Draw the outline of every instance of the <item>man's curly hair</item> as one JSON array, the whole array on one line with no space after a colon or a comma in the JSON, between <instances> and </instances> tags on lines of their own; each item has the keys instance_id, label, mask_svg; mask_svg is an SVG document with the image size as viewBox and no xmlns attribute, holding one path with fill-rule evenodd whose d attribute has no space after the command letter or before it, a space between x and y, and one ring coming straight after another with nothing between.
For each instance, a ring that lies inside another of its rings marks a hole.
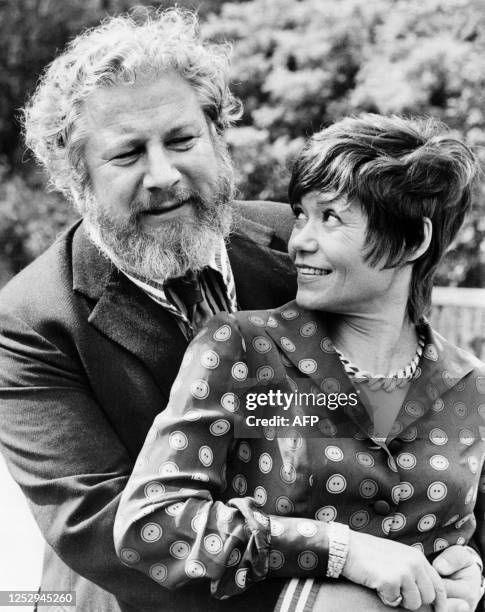
<instances>
[{"instance_id":1,"label":"man's curly hair","mask_svg":"<svg viewBox=\"0 0 485 612\"><path fill-rule=\"evenodd\" d=\"M176 71L192 85L204 112L219 134L241 116L241 105L229 90L229 45L205 43L200 36L197 17L193 12L176 8L166 10L138 9L125 15L109 18L99 25L80 34L65 49L46 69L32 97L23 110L23 121L25 140L37 159L47 170L51 185L79 204L89 183L82 149L86 138L83 112L84 102L94 90L122 84L132 84L141 79L156 79L168 71Z\"/></svg>"}]
</instances>

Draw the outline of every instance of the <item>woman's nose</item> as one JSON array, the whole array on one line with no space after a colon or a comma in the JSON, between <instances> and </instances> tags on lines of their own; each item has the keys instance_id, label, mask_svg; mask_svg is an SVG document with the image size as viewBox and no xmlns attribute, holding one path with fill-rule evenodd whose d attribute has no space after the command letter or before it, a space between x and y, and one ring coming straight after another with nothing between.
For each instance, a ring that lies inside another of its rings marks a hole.
<instances>
[{"instance_id":1,"label":"woman's nose","mask_svg":"<svg viewBox=\"0 0 485 612\"><path fill-rule=\"evenodd\" d=\"M297 222L294 227L289 240L289 251L292 252L300 251L309 252L315 252L318 248L318 243L312 223L307 221L303 227L299 227Z\"/></svg>"},{"instance_id":2,"label":"woman's nose","mask_svg":"<svg viewBox=\"0 0 485 612\"><path fill-rule=\"evenodd\" d=\"M143 183L145 188L149 190L157 189L164 190L172 188L181 178L181 174L171 158L161 145L150 147L147 151L147 166L145 172Z\"/></svg>"}]
</instances>

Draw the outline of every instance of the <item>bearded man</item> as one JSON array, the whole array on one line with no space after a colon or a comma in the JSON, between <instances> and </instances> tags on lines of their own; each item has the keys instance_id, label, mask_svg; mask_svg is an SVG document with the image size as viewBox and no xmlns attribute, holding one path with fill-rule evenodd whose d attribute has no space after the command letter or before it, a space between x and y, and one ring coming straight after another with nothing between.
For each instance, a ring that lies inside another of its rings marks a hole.
<instances>
[{"instance_id":1,"label":"bearded man","mask_svg":"<svg viewBox=\"0 0 485 612\"><path fill-rule=\"evenodd\" d=\"M75 591L77 607L81 612L272 609L282 584L267 580L242 598L223 602L211 599L207 584L173 593L116 559L112 531L118 502L151 423L164 406L188 341L212 315L223 310L271 308L290 300L295 292L294 272L284 251L290 225L289 207L259 203L231 205L234 194L232 170L222 133L240 114L239 105L229 90L227 49L201 42L194 14L171 10L139 17L116 17L77 37L47 69L24 113L27 143L48 172L52 185L72 200L83 218L47 251L7 285L0 294L0 439L10 471L22 488L46 540L42 590ZM231 209L236 207L239 220L230 235Z\"/></svg>"},{"instance_id":2,"label":"bearded man","mask_svg":"<svg viewBox=\"0 0 485 612\"><path fill-rule=\"evenodd\" d=\"M234 203L233 171L222 133L240 115L240 106L229 90L227 47L201 43L194 14L174 10L114 18L76 38L46 71L24 113L26 141L48 172L52 184L74 202L83 219L61 236L51 248L3 289L0 298L0 396L1 442L11 473L23 489L47 543L42 582L42 590L75 590L79 611L217 609L206 587L174 594L118 562L114 551L112 530L117 503L154 416L164 407L188 341L216 311L275 306L290 299L295 289L293 270L284 252L291 221L289 206ZM254 592L255 608L271 607L280 588L265 586L266 600Z\"/></svg>"}]
</instances>

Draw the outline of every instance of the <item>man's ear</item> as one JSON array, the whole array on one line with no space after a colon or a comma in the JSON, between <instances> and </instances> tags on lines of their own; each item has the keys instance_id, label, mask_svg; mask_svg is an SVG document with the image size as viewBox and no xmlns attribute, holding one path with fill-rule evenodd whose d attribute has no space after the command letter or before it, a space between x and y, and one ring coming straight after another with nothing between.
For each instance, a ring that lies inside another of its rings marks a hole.
<instances>
[{"instance_id":1,"label":"man's ear","mask_svg":"<svg viewBox=\"0 0 485 612\"><path fill-rule=\"evenodd\" d=\"M416 247L410 252L408 257L405 263L411 263L418 259L422 255L426 252L429 247L431 241L433 230L431 220L427 217L423 217L423 239L420 245Z\"/></svg>"}]
</instances>

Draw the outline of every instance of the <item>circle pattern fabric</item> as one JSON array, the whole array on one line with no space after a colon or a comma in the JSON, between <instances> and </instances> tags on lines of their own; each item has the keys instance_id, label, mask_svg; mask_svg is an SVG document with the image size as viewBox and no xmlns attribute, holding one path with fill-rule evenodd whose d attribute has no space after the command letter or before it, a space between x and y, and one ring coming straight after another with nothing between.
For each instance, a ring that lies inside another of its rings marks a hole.
<instances>
[{"instance_id":1,"label":"circle pattern fabric","mask_svg":"<svg viewBox=\"0 0 485 612\"><path fill-rule=\"evenodd\" d=\"M156 418L121 502L116 532L117 548L121 561L148 574L154 581L168 588L203 578L212 580L212 593L217 597L233 596L268 575L281 576L322 576L327 564L327 522L343 522L353 529L418 547L428 556L449 546L468 542L477 527L481 537L483 517L475 518L474 509L478 497L485 498L484 454L485 376L484 367L444 341L428 327L423 328L426 340L418 379L414 380L387 441L372 438L373 425L364 406L358 400L356 405L302 404L297 394L349 397L354 390L340 363L321 316L302 310L294 302L274 311L217 315L209 324L207 332L192 342L166 410ZM278 390L292 400L279 412L292 423L282 434L277 425L267 423L256 426L249 437L237 437L250 411L246 410L247 389L269 396L270 390ZM307 414L319 416L313 432L297 423Z\"/></svg>"}]
</instances>

